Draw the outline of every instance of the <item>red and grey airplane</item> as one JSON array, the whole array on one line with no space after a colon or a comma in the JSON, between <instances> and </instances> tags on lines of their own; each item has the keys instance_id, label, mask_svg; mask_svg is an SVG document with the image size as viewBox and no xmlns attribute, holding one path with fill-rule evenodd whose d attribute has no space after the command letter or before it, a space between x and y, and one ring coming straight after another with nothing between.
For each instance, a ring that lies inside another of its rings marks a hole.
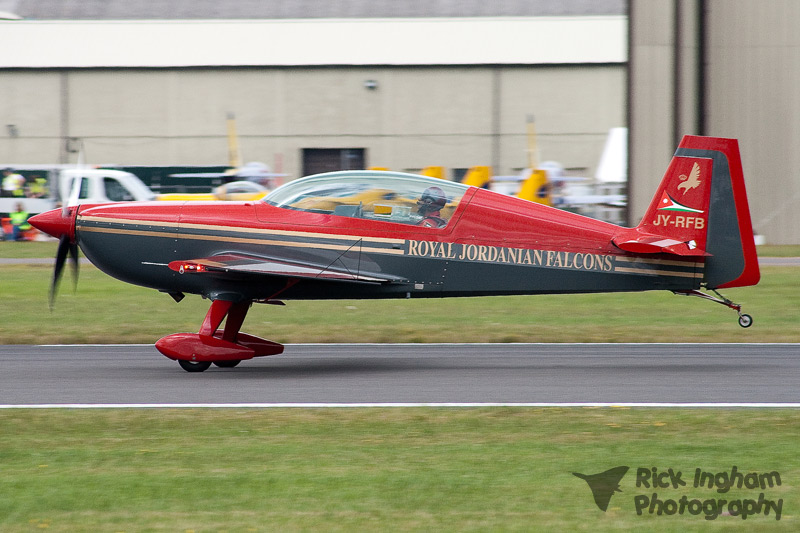
<instances>
[{"instance_id":1,"label":"red and grey airplane","mask_svg":"<svg viewBox=\"0 0 800 533\"><path fill-rule=\"evenodd\" d=\"M77 263L78 246L93 264L116 279L168 293L178 302L188 293L201 295L213 302L198 333L171 334L155 342L158 350L190 372L205 371L212 364L231 368L243 360L282 353L283 345L239 331L252 303L282 304L284 300L410 298L664 290L706 298L737 310L742 327L750 326L752 318L715 290L756 284L760 277L737 140L686 135L681 142L641 223L633 228L622 227L474 187L423 176L382 171L344 171L299 178L273 191L263 201L228 203L166 202L83 205L42 213L29 220L36 227L60 240L51 290L51 300L68 255Z\"/></svg>"}]
</instances>

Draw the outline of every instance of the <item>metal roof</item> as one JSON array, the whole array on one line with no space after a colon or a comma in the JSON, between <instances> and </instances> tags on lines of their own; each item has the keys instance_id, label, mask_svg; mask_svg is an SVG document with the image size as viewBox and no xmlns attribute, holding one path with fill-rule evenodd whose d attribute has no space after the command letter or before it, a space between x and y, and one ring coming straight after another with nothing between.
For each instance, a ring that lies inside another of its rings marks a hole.
<instances>
[{"instance_id":1,"label":"metal roof","mask_svg":"<svg viewBox=\"0 0 800 533\"><path fill-rule=\"evenodd\" d=\"M166 0L0 0L0 12L13 13L27 19L42 20L105 20L244 19L358 18L460 17L559 16L580 16L627 15L627 0Z\"/></svg>"}]
</instances>

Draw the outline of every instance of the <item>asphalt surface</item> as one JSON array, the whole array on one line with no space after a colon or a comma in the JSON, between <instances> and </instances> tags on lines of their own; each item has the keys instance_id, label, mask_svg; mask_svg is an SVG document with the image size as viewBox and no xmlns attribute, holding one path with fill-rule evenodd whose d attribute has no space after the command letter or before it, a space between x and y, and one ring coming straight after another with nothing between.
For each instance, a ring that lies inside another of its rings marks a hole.
<instances>
[{"instance_id":1,"label":"asphalt surface","mask_svg":"<svg viewBox=\"0 0 800 533\"><path fill-rule=\"evenodd\" d=\"M232 370L213 367L204 373L188 373L149 346L135 345L83 346L0 346L0 405L87 404L118 404L361 403L654 403L800 403L800 344L624 344L342 345L287 345L284 354L246 361Z\"/></svg>"}]
</instances>

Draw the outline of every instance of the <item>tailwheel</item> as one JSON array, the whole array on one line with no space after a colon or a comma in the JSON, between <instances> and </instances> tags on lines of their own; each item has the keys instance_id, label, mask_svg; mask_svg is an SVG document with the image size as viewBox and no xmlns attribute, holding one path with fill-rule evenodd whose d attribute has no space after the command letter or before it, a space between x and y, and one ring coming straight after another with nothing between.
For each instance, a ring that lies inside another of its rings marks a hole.
<instances>
[{"instance_id":1,"label":"tailwheel","mask_svg":"<svg viewBox=\"0 0 800 533\"><path fill-rule=\"evenodd\" d=\"M179 365L187 372L203 372L211 366L211 362L202 361L198 361L178 360Z\"/></svg>"},{"instance_id":2,"label":"tailwheel","mask_svg":"<svg viewBox=\"0 0 800 533\"><path fill-rule=\"evenodd\" d=\"M741 304L738 304L723 296L714 289L710 289L717 297L706 294L698 290L673 291L675 294L689 296L694 296L724 305L725 306L736 311L738 315L738 322L741 327L746 328L750 327L754 321L750 315L741 313Z\"/></svg>"},{"instance_id":3,"label":"tailwheel","mask_svg":"<svg viewBox=\"0 0 800 533\"><path fill-rule=\"evenodd\" d=\"M214 361L213 364L218 367L221 368L232 368L237 366L241 361L242 360L226 360L224 361Z\"/></svg>"}]
</instances>

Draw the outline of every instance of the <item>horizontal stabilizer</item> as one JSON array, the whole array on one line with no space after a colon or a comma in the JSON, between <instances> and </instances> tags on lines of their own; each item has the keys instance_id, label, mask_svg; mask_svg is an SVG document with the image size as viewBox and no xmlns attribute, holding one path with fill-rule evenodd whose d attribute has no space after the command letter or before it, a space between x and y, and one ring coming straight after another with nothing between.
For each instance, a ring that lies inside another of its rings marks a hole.
<instances>
[{"instance_id":1,"label":"horizontal stabilizer","mask_svg":"<svg viewBox=\"0 0 800 533\"><path fill-rule=\"evenodd\" d=\"M646 254L665 253L682 256L697 257L702 257L710 255L706 251L699 248L695 240L682 241L661 235L646 233L639 231L634 227L614 237L612 241L616 246L625 251L633 253Z\"/></svg>"}]
</instances>

